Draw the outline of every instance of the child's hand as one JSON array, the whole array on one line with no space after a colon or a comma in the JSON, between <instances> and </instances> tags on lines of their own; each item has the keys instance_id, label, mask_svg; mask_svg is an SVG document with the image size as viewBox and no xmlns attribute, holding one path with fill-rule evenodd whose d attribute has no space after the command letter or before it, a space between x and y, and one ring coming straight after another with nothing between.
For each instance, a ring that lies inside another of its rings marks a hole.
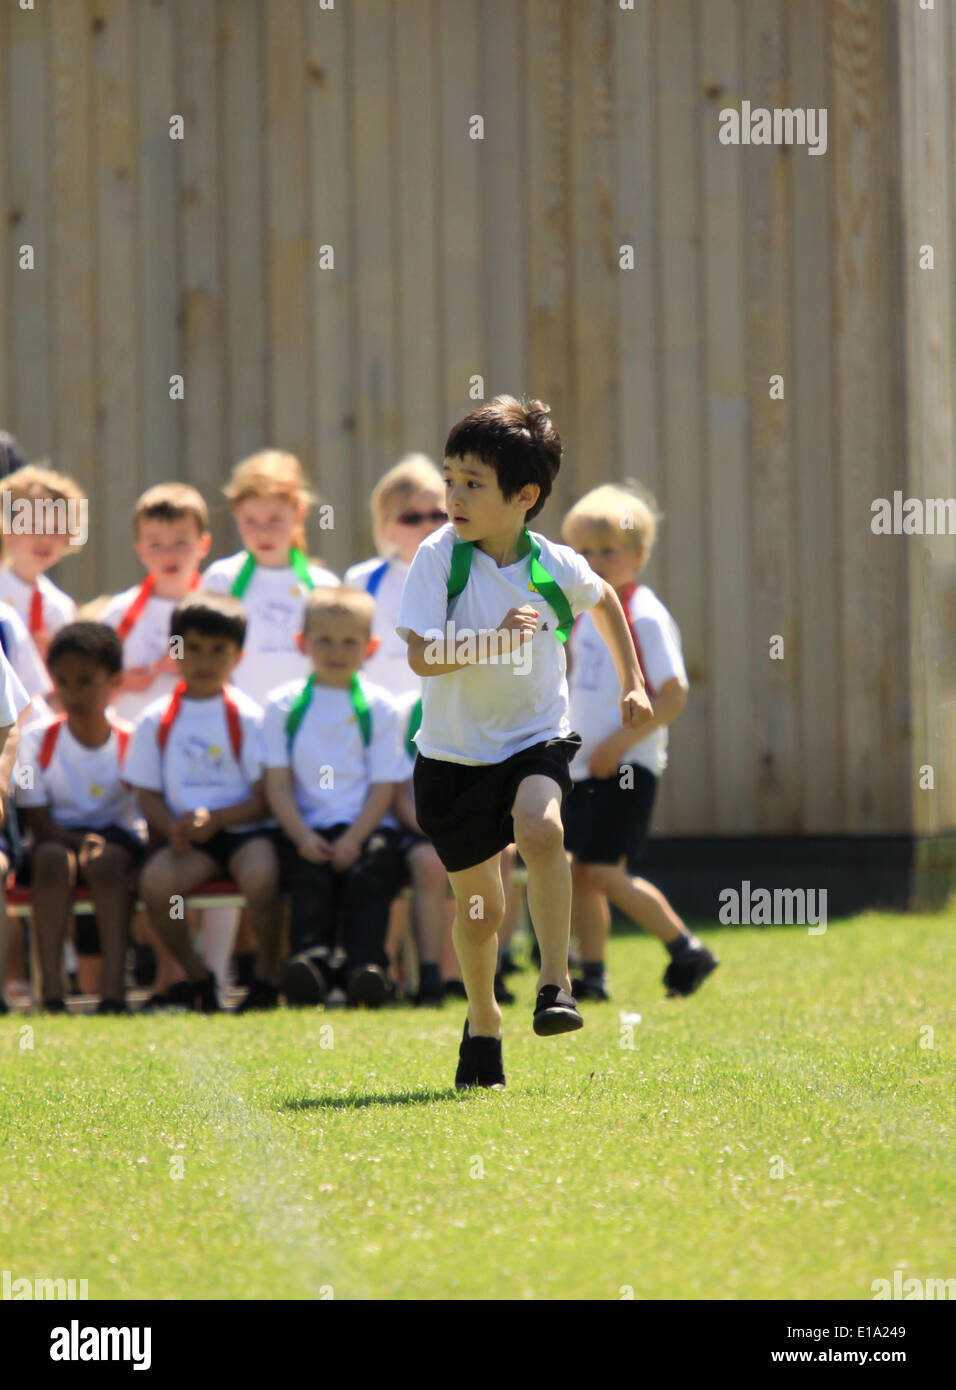
<instances>
[{"instance_id":1,"label":"child's hand","mask_svg":"<svg viewBox=\"0 0 956 1390\"><path fill-rule=\"evenodd\" d=\"M105 850L107 842L103 836L92 832L84 835L78 851L78 859L81 866L100 857Z\"/></svg>"},{"instance_id":2,"label":"child's hand","mask_svg":"<svg viewBox=\"0 0 956 1390\"><path fill-rule=\"evenodd\" d=\"M332 856L332 845L315 831L310 829L296 842L296 847L300 856L310 862L321 863L329 861Z\"/></svg>"},{"instance_id":3,"label":"child's hand","mask_svg":"<svg viewBox=\"0 0 956 1390\"><path fill-rule=\"evenodd\" d=\"M332 846L331 866L339 872L343 872L352 866L361 853L361 843L349 830L345 832Z\"/></svg>"},{"instance_id":4,"label":"child's hand","mask_svg":"<svg viewBox=\"0 0 956 1390\"><path fill-rule=\"evenodd\" d=\"M620 706L622 714L622 728L637 729L655 716L646 689L638 690L633 689L622 691Z\"/></svg>"},{"instance_id":5,"label":"child's hand","mask_svg":"<svg viewBox=\"0 0 956 1390\"><path fill-rule=\"evenodd\" d=\"M187 830L189 840L195 844L201 844L209 840L216 832L218 825L215 815L206 808L197 808L190 816L191 824Z\"/></svg>"},{"instance_id":6,"label":"child's hand","mask_svg":"<svg viewBox=\"0 0 956 1390\"><path fill-rule=\"evenodd\" d=\"M616 776L620 771L622 751L619 735L615 734L603 740L594 748L588 763L588 770L591 777L605 779Z\"/></svg>"},{"instance_id":7,"label":"child's hand","mask_svg":"<svg viewBox=\"0 0 956 1390\"><path fill-rule=\"evenodd\" d=\"M527 639L533 638L536 631L539 614L537 609L531 604L509 610L505 617L499 625L498 632L510 634L510 640L503 650L515 653Z\"/></svg>"},{"instance_id":8,"label":"child's hand","mask_svg":"<svg viewBox=\"0 0 956 1390\"><path fill-rule=\"evenodd\" d=\"M124 669L120 688L121 692L141 693L149 689L155 677L154 669L150 666L138 666Z\"/></svg>"}]
</instances>

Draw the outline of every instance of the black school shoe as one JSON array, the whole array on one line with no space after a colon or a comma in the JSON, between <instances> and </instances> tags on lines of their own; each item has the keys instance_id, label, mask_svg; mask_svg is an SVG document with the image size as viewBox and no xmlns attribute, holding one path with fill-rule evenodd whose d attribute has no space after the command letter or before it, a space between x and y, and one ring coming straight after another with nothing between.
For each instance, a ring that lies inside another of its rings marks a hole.
<instances>
[{"instance_id":1,"label":"black school shoe","mask_svg":"<svg viewBox=\"0 0 956 1390\"><path fill-rule=\"evenodd\" d=\"M467 1000L467 994L464 983L458 978L444 981L444 993L446 998L459 998Z\"/></svg>"},{"instance_id":2,"label":"black school shoe","mask_svg":"<svg viewBox=\"0 0 956 1390\"><path fill-rule=\"evenodd\" d=\"M347 1002L350 1007L364 1006L372 1008L381 1006L389 997L389 985L384 972L379 966L372 964L365 964L353 970L349 977L347 989Z\"/></svg>"},{"instance_id":3,"label":"black school shoe","mask_svg":"<svg viewBox=\"0 0 956 1390\"><path fill-rule=\"evenodd\" d=\"M68 1012L66 1004L62 997L51 997L43 1001L42 1006L42 1012L46 1014L65 1014Z\"/></svg>"},{"instance_id":4,"label":"black school shoe","mask_svg":"<svg viewBox=\"0 0 956 1390\"><path fill-rule=\"evenodd\" d=\"M507 986L500 971L494 975L493 990L494 998L497 1003L509 1005L516 1003L516 996Z\"/></svg>"},{"instance_id":5,"label":"black school shoe","mask_svg":"<svg viewBox=\"0 0 956 1390\"><path fill-rule=\"evenodd\" d=\"M663 982L669 997L688 996L695 992L711 972L721 963L702 943L693 938L680 955L671 959L663 975Z\"/></svg>"},{"instance_id":6,"label":"black school shoe","mask_svg":"<svg viewBox=\"0 0 956 1390\"><path fill-rule=\"evenodd\" d=\"M577 1008L575 998L559 987L552 985L547 985L538 992L533 1017L534 1032L540 1036L552 1036L580 1029L583 1025L583 1020Z\"/></svg>"},{"instance_id":7,"label":"black school shoe","mask_svg":"<svg viewBox=\"0 0 956 1390\"><path fill-rule=\"evenodd\" d=\"M588 978L572 979L572 992L576 1000L581 1000L601 1002L606 1002L610 1000L610 996L607 986L607 976Z\"/></svg>"},{"instance_id":8,"label":"black school shoe","mask_svg":"<svg viewBox=\"0 0 956 1390\"><path fill-rule=\"evenodd\" d=\"M125 1000L105 997L100 1000L95 1011L96 1015L126 1015L129 1013Z\"/></svg>"},{"instance_id":9,"label":"black school shoe","mask_svg":"<svg viewBox=\"0 0 956 1390\"><path fill-rule=\"evenodd\" d=\"M10 1013L10 1007L7 1003L2 993L0 993L0 1016L6 1015Z\"/></svg>"},{"instance_id":10,"label":"black school shoe","mask_svg":"<svg viewBox=\"0 0 956 1390\"><path fill-rule=\"evenodd\" d=\"M328 993L328 985L321 970L309 951L304 951L288 958L280 968L278 987L280 993L285 997L288 1004L294 1006L316 1006L324 1002Z\"/></svg>"},{"instance_id":11,"label":"black school shoe","mask_svg":"<svg viewBox=\"0 0 956 1390\"><path fill-rule=\"evenodd\" d=\"M171 986L164 997L158 996L147 1002L146 1008L155 1008L191 1012L197 1010L207 1014L220 1012L215 976L211 972L199 981L181 981Z\"/></svg>"},{"instance_id":12,"label":"black school shoe","mask_svg":"<svg viewBox=\"0 0 956 1390\"><path fill-rule=\"evenodd\" d=\"M255 976L245 997L234 1011L237 1015L255 1011L266 1011L278 1008L279 1004L279 988Z\"/></svg>"},{"instance_id":13,"label":"black school shoe","mask_svg":"<svg viewBox=\"0 0 956 1390\"><path fill-rule=\"evenodd\" d=\"M501 1039L481 1036L471 1037L467 1018L459 1051L459 1060L455 1080L456 1089L464 1089L475 1086L493 1089L505 1089L506 1083L503 1068Z\"/></svg>"}]
</instances>

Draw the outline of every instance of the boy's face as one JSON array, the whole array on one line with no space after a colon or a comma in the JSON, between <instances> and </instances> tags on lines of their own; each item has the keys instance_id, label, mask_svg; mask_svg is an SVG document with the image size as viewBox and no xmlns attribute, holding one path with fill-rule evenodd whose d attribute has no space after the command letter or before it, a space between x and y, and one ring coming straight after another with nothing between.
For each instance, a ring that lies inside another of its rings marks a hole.
<instances>
[{"instance_id":1,"label":"boy's face","mask_svg":"<svg viewBox=\"0 0 956 1390\"><path fill-rule=\"evenodd\" d=\"M581 532L575 547L597 575L605 580L615 591L620 591L635 581L643 566L641 551L634 548L626 537L616 535L612 527L595 527Z\"/></svg>"},{"instance_id":2,"label":"boy's face","mask_svg":"<svg viewBox=\"0 0 956 1390\"><path fill-rule=\"evenodd\" d=\"M73 652L66 652L58 657L50 671L56 694L67 716L82 717L103 713L115 696L122 678L121 673L111 675L108 670L88 656Z\"/></svg>"},{"instance_id":3,"label":"boy's face","mask_svg":"<svg viewBox=\"0 0 956 1390\"><path fill-rule=\"evenodd\" d=\"M506 501L502 494L495 470L472 454L460 459L447 457L444 461L446 511L454 524L458 539L474 541L507 538L523 526L526 512L537 500L540 490L536 484L528 483L510 500Z\"/></svg>"},{"instance_id":4,"label":"boy's face","mask_svg":"<svg viewBox=\"0 0 956 1390\"><path fill-rule=\"evenodd\" d=\"M205 634L188 628L183 635L183 654L181 658L181 677L186 683L189 696L197 698L205 698L221 691L241 657L241 648L234 640L226 636Z\"/></svg>"},{"instance_id":5,"label":"boy's face","mask_svg":"<svg viewBox=\"0 0 956 1390\"><path fill-rule=\"evenodd\" d=\"M68 530L49 529L44 531L26 532L14 532L4 535L4 550L15 572L32 581L39 574L56 564L71 544ZM50 520L51 529L56 521ZM46 494L42 494L46 500L50 500Z\"/></svg>"},{"instance_id":6,"label":"boy's face","mask_svg":"<svg viewBox=\"0 0 956 1390\"><path fill-rule=\"evenodd\" d=\"M378 647L379 639L371 637L364 623L351 614L328 611L311 615L302 639L302 647L311 662L317 679L320 683L332 685L346 685L362 664Z\"/></svg>"},{"instance_id":7,"label":"boy's face","mask_svg":"<svg viewBox=\"0 0 956 1390\"><path fill-rule=\"evenodd\" d=\"M140 521L136 550L143 565L156 580L172 591L181 585L184 594L201 561L208 554L211 540L210 532L200 532L196 519L189 517L173 520L154 519L146 517Z\"/></svg>"},{"instance_id":8,"label":"boy's face","mask_svg":"<svg viewBox=\"0 0 956 1390\"><path fill-rule=\"evenodd\" d=\"M419 491L401 508L396 508L382 525L381 534L390 552L395 552L404 563L410 564L421 542L448 519L441 492L437 489Z\"/></svg>"},{"instance_id":9,"label":"boy's face","mask_svg":"<svg viewBox=\"0 0 956 1390\"><path fill-rule=\"evenodd\" d=\"M288 564L288 553L293 541L293 533L304 517L304 509L281 497L251 496L240 500L234 507L234 516L243 544L261 565L282 568Z\"/></svg>"}]
</instances>

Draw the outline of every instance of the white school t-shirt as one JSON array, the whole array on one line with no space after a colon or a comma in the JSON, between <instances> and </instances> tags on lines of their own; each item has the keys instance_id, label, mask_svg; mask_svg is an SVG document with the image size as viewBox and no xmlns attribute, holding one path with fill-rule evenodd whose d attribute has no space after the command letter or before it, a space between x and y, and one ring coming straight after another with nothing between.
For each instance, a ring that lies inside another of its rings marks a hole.
<instances>
[{"instance_id":1,"label":"white school t-shirt","mask_svg":"<svg viewBox=\"0 0 956 1390\"><path fill-rule=\"evenodd\" d=\"M239 714L241 733L241 761L235 759L230 738L224 701L221 694L205 699L182 698L180 709L169 733L165 749L161 754L158 739L159 724L171 697L161 697L144 710L136 726L125 761L124 778L130 785L162 794L171 812L178 816L202 807L217 811L250 798L263 773L259 706L243 691L229 687ZM243 831L261 827L263 820L232 826L230 830Z\"/></svg>"},{"instance_id":2,"label":"white school t-shirt","mask_svg":"<svg viewBox=\"0 0 956 1390\"><path fill-rule=\"evenodd\" d=\"M247 613L248 623L242 656L231 677L231 682L264 707L270 691L292 679L306 680L312 664L297 646L297 636L301 633L308 589L291 567L268 567L257 565L241 599ZM202 575L202 589L229 594L246 561L246 552L242 551L211 564ZM309 571L315 587L338 586L341 580L330 570L310 560Z\"/></svg>"},{"instance_id":3,"label":"white school t-shirt","mask_svg":"<svg viewBox=\"0 0 956 1390\"><path fill-rule=\"evenodd\" d=\"M16 723L20 715L30 702L30 697L12 664L5 654L0 650L0 727L8 727Z\"/></svg>"},{"instance_id":4,"label":"white school t-shirt","mask_svg":"<svg viewBox=\"0 0 956 1390\"><path fill-rule=\"evenodd\" d=\"M32 724L22 737L18 760L21 775L28 768L32 769L32 787L17 786L16 804L24 808L46 806L54 823L65 828L84 826L99 830L115 825L145 841L146 825L133 794L122 780L124 775L117 734L117 724L132 736L132 728L124 721L115 723L106 741L96 749L79 743L64 720L60 725L51 759L46 769L40 765L39 753L50 722Z\"/></svg>"},{"instance_id":5,"label":"white school t-shirt","mask_svg":"<svg viewBox=\"0 0 956 1390\"><path fill-rule=\"evenodd\" d=\"M398 749L398 714L389 692L363 678L362 685L369 708L372 729L369 747L365 748L348 689L315 685L310 703L300 723L290 750L285 725L290 711L304 684L296 680L274 691L266 707L263 723L264 760L266 767L291 767L296 804L305 823L313 829L326 829L338 823L354 823L361 811L373 782L395 782L403 771Z\"/></svg>"},{"instance_id":6,"label":"white school t-shirt","mask_svg":"<svg viewBox=\"0 0 956 1390\"><path fill-rule=\"evenodd\" d=\"M530 588L530 554L502 569L484 552L474 547L469 578L463 592L448 604L447 585L456 531L450 522L423 540L410 567L403 594L397 631L406 640L412 630L427 639L431 635L445 636L446 617L453 619L457 632L497 628L510 609L531 604L541 615L532 642L530 668L524 675L512 661L484 662L422 680L423 720L415 740L419 751L428 758L473 765L498 762L549 738L565 737L573 730L569 721L565 647L556 637L557 617L545 598ZM561 587L575 617L594 605L603 595L603 583L581 556L568 546L553 543L538 533L530 532L540 547L540 562Z\"/></svg>"},{"instance_id":7,"label":"white school t-shirt","mask_svg":"<svg viewBox=\"0 0 956 1390\"><path fill-rule=\"evenodd\" d=\"M151 665L169 654L170 623L178 600L151 595L123 643L123 666L129 668ZM119 717L135 723L142 711L157 698L171 694L181 678L176 672L164 672L157 675L146 690L139 692L124 691L115 698L111 706ZM112 597L101 613L98 621L118 629L127 611L138 595L142 586L138 584Z\"/></svg>"},{"instance_id":8,"label":"white school t-shirt","mask_svg":"<svg viewBox=\"0 0 956 1390\"><path fill-rule=\"evenodd\" d=\"M414 692L394 699L398 720L398 769L394 781L400 786L411 781L414 770L414 751L409 753L407 747L407 739L412 709L419 699L419 695ZM387 811L380 824L401 831L407 828L392 811Z\"/></svg>"},{"instance_id":9,"label":"white school t-shirt","mask_svg":"<svg viewBox=\"0 0 956 1390\"><path fill-rule=\"evenodd\" d=\"M569 768L574 781L590 777L588 762L598 744L613 733L621 732L620 683L611 654L598 633L590 616L586 614L575 625L569 643L571 654L569 718L582 737L582 746ZM688 681L682 655L679 629L665 606L646 585L636 586L628 602L628 618L639 639L641 664L653 705L651 690L660 690L667 681L676 677L686 690ZM665 725L633 744L621 757L621 763L639 764L659 777L667 765L668 730Z\"/></svg>"},{"instance_id":10,"label":"white school t-shirt","mask_svg":"<svg viewBox=\"0 0 956 1390\"><path fill-rule=\"evenodd\" d=\"M67 624L76 621L76 603L44 574L39 575L35 586L20 578L9 566L0 565L0 599L15 609L29 629L30 612L34 587L38 588L41 596L43 625L50 636Z\"/></svg>"},{"instance_id":11,"label":"white school t-shirt","mask_svg":"<svg viewBox=\"0 0 956 1390\"><path fill-rule=\"evenodd\" d=\"M8 604L0 601L0 626L2 630L5 654L29 697L29 708L21 726L21 733L35 722L48 720L53 717L53 713L45 697L53 690L53 683L35 644L18 613Z\"/></svg>"},{"instance_id":12,"label":"white school t-shirt","mask_svg":"<svg viewBox=\"0 0 956 1390\"><path fill-rule=\"evenodd\" d=\"M420 692L421 680L409 667L407 643L397 634L396 629L403 589L410 566L396 557L391 557L374 596L375 604L371 636L381 638L380 647L363 664L363 671L371 681L399 697L414 691L416 699ZM384 562L380 556L352 566L345 573L344 584L365 590L371 575Z\"/></svg>"}]
</instances>

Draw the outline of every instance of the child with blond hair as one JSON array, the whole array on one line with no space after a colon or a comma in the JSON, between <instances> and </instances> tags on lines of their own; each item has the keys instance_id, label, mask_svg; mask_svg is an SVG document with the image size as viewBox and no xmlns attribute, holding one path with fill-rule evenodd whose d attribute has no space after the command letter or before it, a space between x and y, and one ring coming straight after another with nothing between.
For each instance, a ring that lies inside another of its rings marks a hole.
<instances>
[{"instance_id":1,"label":"child with blond hair","mask_svg":"<svg viewBox=\"0 0 956 1390\"><path fill-rule=\"evenodd\" d=\"M41 658L45 661L50 639L60 628L76 620L76 606L73 600L48 578L45 572L68 554L76 554L85 541L85 528L77 510L86 504L85 494L74 480L54 471L46 461L20 468L0 482L0 508L2 544L0 559L0 599L11 605L24 621Z\"/></svg>"},{"instance_id":2,"label":"child with blond hair","mask_svg":"<svg viewBox=\"0 0 956 1390\"><path fill-rule=\"evenodd\" d=\"M649 882L631 875L626 864L639 856L646 840L659 779L667 764L668 726L684 708L688 686L677 625L657 596L638 580L651 555L660 516L654 498L637 484L604 484L589 492L565 515L561 535L614 591L626 615L636 658L653 705L653 717L637 728L621 728L615 712L616 672L606 647L588 613L578 617L569 639L569 718L582 737L581 750L571 768L573 787L564 807L565 848L571 853L573 894L571 924L580 946L582 975L571 986L579 999L607 1000L606 944L610 929L609 901L662 942L670 957L663 979L669 995L689 995L720 962L689 932L662 892Z\"/></svg>"},{"instance_id":3,"label":"child with blond hair","mask_svg":"<svg viewBox=\"0 0 956 1390\"><path fill-rule=\"evenodd\" d=\"M305 518L310 507L319 499L307 486L300 461L292 453L265 449L237 464L224 491L245 548L210 565L202 577L202 589L241 598L249 622L241 660L232 676L234 684L263 706L270 691L296 677L306 679L310 665L299 644L307 594L316 587L340 584L337 575L305 554Z\"/></svg>"}]
</instances>

